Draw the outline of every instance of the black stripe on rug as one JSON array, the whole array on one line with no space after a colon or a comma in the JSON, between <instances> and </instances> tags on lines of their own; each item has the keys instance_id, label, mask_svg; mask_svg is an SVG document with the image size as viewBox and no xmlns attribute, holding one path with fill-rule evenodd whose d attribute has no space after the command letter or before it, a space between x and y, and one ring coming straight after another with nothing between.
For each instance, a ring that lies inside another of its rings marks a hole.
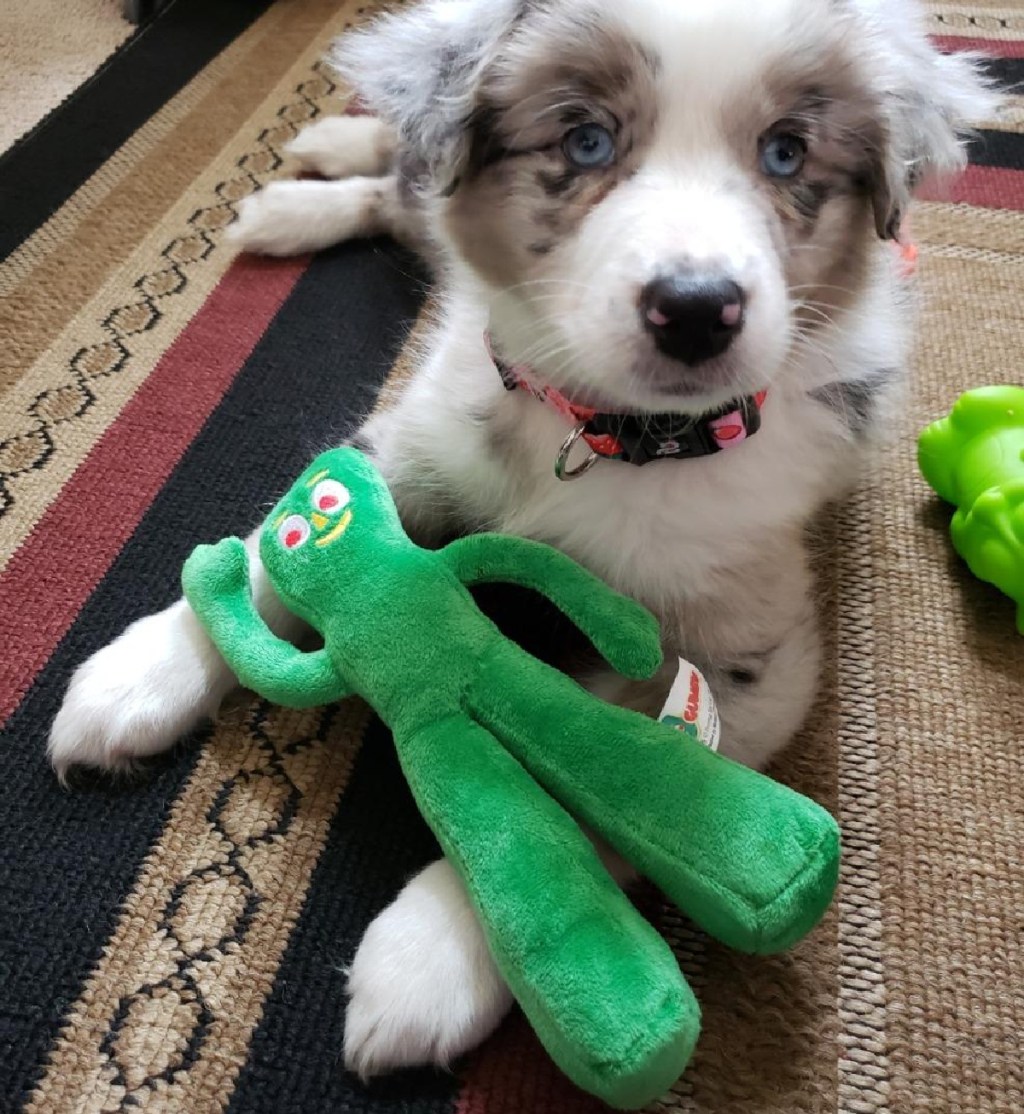
<instances>
[{"instance_id":1,"label":"black stripe on rug","mask_svg":"<svg viewBox=\"0 0 1024 1114\"><path fill-rule=\"evenodd\" d=\"M999 87L1008 93L1019 93L1024 91L1024 58L1016 58L989 56L983 59L983 68Z\"/></svg>"},{"instance_id":2,"label":"black stripe on rug","mask_svg":"<svg viewBox=\"0 0 1024 1114\"><path fill-rule=\"evenodd\" d=\"M336 1114L340 1111L400 1111L404 1114L439 1114L452 1110L459 1083L455 1076L432 1069L412 1070L386 1076L365 1085L342 1067L345 1004L345 966L350 962L369 920L395 897L408 878L441 853L419 814L400 769L391 735L379 720L372 721L331 828L326 846L314 872L302 915L292 933L250 1048L247 1064L238 1077L227 1114Z\"/></svg>"},{"instance_id":3,"label":"black stripe on rug","mask_svg":"<svg viewBox=\"0 0 1024 1114\"><path fill-rule=\"evenodd\" d=\"M985 129L980 129L968 141L968 158L972 165L1017 170L1024 170L1024 134Z\"/></svg>"},{"instance_id":4,"label":"black stripe on rug","mask_svg":"<svg viewBox=\"0 0 1024 1114\"><path fill-rule=\"evenodd\" d=\"M48 728L73 668L140 615L156 610L177 598L181 563L196 542L251 529L317 450L340 437L371 405L421 302L421 284L408 281L415 264L391 245L352 243L317 257L299 281L235 381L149 509L141 523L0 735L4 766L0 792L0 1112L17 1110L39 1077L47 1050L117 922L118 911L195 762L198 738L156 764L151 777L135 786L115 786L97 776L79 777L74 792L61 791L44 758Z\"/></svg>"},{"instance_id":5,"label":"black stripe on rug","mask_svg":"<svg viewBox=\"0 0 1024 1114\"><path fill-rule=\"evenodd\" d=\"M54 213L75 191L137 130L263 12L273 0L175 0L116 51L93 76L0 158L0 261L8 255Z\"/></svg>"}]
</instances>

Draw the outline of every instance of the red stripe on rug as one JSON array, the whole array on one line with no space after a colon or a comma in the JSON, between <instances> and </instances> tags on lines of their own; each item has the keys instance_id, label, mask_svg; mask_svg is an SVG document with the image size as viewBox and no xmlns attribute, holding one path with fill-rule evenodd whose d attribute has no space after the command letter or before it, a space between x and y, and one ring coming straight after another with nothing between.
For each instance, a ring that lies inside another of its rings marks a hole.
<instances>
[{"instance_id":1,"label":"red stripe on rug","mask_svg":"<svg viewBox=\"0 0 1024 1114\"><path fill-rule=\"evenodd\" d=\"M979 52L996 57L1013 58L1024 58L1024 41L1012 42L980 38L941 35L943 36L930 36L931 40L940 50L952 52L969 51Z\"/></svg>"},{"instance_id":2,"label":"red stripe on rug","mask_svg":"<svg viewBox=\"0 0 1024 1114\"><path fill-rule=\"evenodd\" d=\"M0 727L7 720L147 510L154 497L218 403L308 264L308 259L271 262L243 256L230 269L59 493L0 575L0 612L5 618L7 648L0 663Z\"/></svg>"},{"instance_id":3,"label":"red stripe on rug","mask_svg":"<svg viewBox=\"0 0 1024 1114\"><path fill-rule=\"evenodd\" d=\"M980 207L1024 211L1024 171L993 167L970 165L957 179L940 187L924 185L916 192L921 200L962 203Z\"/></svg>"},{"instance_id":4,"label":"red stripe on rug","mask_svg":"<svg viewBox=\"0 0 1024 1114\"><path fill-rule=\"evenodd\" d=\"M455 1114L568 1114L608 1114L609 1106L575 1087L559 1070L542 1047L521 1012L516 1010L493 1037L471 1056L461 1074L463 1083L456 1101Z\"/></svg>"}]
</instances>

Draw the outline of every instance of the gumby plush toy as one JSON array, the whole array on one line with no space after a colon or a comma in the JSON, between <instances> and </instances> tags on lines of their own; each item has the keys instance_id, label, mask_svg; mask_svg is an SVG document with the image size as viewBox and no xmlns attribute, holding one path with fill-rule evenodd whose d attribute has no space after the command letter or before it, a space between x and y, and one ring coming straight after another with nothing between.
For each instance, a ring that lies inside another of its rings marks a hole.
<instances>
[{"instance_id":1,"label":"gumby plush toy","mask_svg":"<svg viewBox=\"0 0 1024 1114\"><path fill-rule=\"evenodd\" d=\"M359 693L390 725L403 769L421 811L468 888L499 967L545 1047L570 1079L615 1107L635 1108L661 1095L683 1072L699 1032L699 1009L670 949L611 880L576 819L604 837L709 933L735 948L763 954L790 945L815 926L832 898L838 871L838 830L832 817L808 798L739 765L651 718L604 703L509 640L477 608L466 586L485 581L510 581L543 592L586 633L612 666L634 679L652 675L662 660L655 618L548 546L507 536L479 534L430 552L406 537L386 485L366 456L344 447L321 455L273 511L262 532L259 555L282 601L321 632L324 648L304 653L273 635L253 607L246 548L236 537L196 549L183 568L183 585L189 602L243 684L277 702L294 707L315 706Z\"/></svg>"},{"instance_id":2,"label":"gumby plush toy","mask_svg":"<svg viewBox=\"0 0 1024 1114\"><path fill-rule=\"evenodd\" d=\"M949 526L953 545L975 576L996 586L1017 604L1016 623L1018 631L1024 635L1024 388L1006 385L979 388L962 393L949 415L926 428L919 438L919 465L926 480L941 498L957 507Z\"/></svg>"}]
</instances>

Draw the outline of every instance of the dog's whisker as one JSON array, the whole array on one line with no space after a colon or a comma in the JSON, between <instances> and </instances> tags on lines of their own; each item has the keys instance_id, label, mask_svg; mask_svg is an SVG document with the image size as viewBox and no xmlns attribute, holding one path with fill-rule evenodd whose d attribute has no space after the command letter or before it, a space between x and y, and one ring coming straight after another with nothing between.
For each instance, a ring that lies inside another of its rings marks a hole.
<instances>
[{"instance_id":1,"label":"dog's whisker","mask_svg":"<svg viewBox=\"0 0 1024 1114\"><path fill-rule=\"evenodd\" d=\"M828 363L836 375L841 377L842 373L833 354L821 344L817 338L810 335L807 331L798 328L794 330L795 343L802 346Z\"/></svg>"},{"instance_id":2,"label":"dog's whisker","mask_svg":"<svg viewBox=\"0 0 1024 1114\"><path fill-rule=\"evenodd\" d=\"M807 311L814 314L826 324L831 325L835 324L833 316L825 309L815 304L808 302L800 302L795 308L797 313L803 311Z\"/></svg>"},{"instance_id":3,"label":"dog's whisker","mask_svg":"<svg viewBox=\"0 0 1024 1114\"><path fill-rule=\"evenodd\" d=\"M499 296L502 297L537 286L552 286L572 288L579 288L589 291L594 289L593 283L565 278L534 278L515 283L503 289Z\"/></svg>"},{"instance_id":4,"label":"dog's whisker","mask_svg":"<svg viewBox=\"0 0 1024 1114\"><path fill-rule=\"evenodd\" d=\"M834 290L848 295L855 296L856 291L846 286L835 284L816 282L792 285L788 287L790 292L798 292L802 290Z\"/></svg>"}]
</instances>

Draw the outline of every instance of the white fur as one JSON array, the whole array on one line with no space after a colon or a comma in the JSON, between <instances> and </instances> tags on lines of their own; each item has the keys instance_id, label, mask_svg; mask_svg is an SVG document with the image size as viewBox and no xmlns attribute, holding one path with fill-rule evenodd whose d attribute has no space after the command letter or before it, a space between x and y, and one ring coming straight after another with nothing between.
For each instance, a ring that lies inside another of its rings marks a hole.
<instances>
[{"instance_id":1,"label":"white fur","mask_svg":"<svg viewBox=\"0 0 1024 1114\"><path fill-rule=\"evenodd\" d=\"M129 770L137 759L166 750L207 716L213 715L225 695L236 685L235 679L183 599L163 611L137 620L112 642L92 656L75 671L50 731L47 754L62 781L72 766L84 765L111 770ZM253 564L251 579L254 599L262 616L280 637L298 639L305 627L299 619L285 609L270 588L258 558L258 531L245 540Z\"/></svg>"},{"instance_id":2,"label":"white fur","mask_svg":"<svg viewBox=\"0 0 1024 1114\"><path fill-rule=\"evenodd\" d=\"M377 235L385 230L377 215L377 204L380 191L379 179L369 177L357 177L335 182L275 182L240 204L238 220L229 227L229 240L251 251L269 255L290 255L319 250L346 239Z\"/></svg>"},{"instance_id":3,"label":"white fur","mask_svg":"<svg viewBox=\"0 0 1024 1114\"><path fill-rule=\"evenodd\" d=\"M109 769L130 769L135 759L162 751L206 715L213 714L233 679L183 600L166 611L140 619L76 670L62 705L52 725L48 749L51 762L62 780L72 765L79 764Z\"/></svg>"},{"instance_id":4,"label":"white fur","mask_svg":"<svg viewBox=\"0 0 1024 1114\"><path fill-rule=\"evenodd\" d=\"M406 885L395 901L376 917L365 934L348 973L349 1002L345 1027L345 1064L365 1078L396 1068L432 1062L446 1067L453 1058L482 1041L496 1026L511 1005L511 995L494 966L483 933L460 879L445 859L426 867Z\"/></svg>"},{"instance_id":5,"label":"white fur","mask_svg":"<svg viewBox=\"0 0 1024 1114\"><path fill-rule=\"evenodd\" d=\"M913 22L917 12L902 0L777 0L699 5L667 0L561 0L565 8L600 9L655 45L666 62L658 136L642 169L586 218L585 231L550 254L553 292L549 301L487 284L449 247L441 320L424 345L419 371L396 407L372 420L365 431L409 526L428 536L450 520L550 541L661 615L668 643L718 673L726 752L750 764L763 765L798 728L814 695L820 651L802 531L815 510L850 484L899 397L898 376L866 433L856 437L842 415L808 396L814 388L905 364L909 319L898 298L892 255L880 245L869 282L812 345L791 349L790 298L767 230L742 196L717 189L730 158L706 124L724 93L747 81L770 43L784 47L792 25L853 11L877 56L875 78L893 91L891 171L898 176L909 157L946 169L962 157L949 120L988 113L987 97L963 63L935 59ZM742 390L771 385L761 431L744 446L712 457L636 467L601 461L579 483L553 480L554 457L567 429L559 418L525 394L505 395L481 339L488 325L510 360L531 358L543 378L664 409L665 395L630 374L646 344L630 306L667 243L684 244L693 258L722 260L756 296L726 377L686 403L698 411ZM351 966L345 1061L364 1076L419 1062L447 1063L491 1031L510 1003L461 885L445 862L418 874L369 928ZM75 762L110 768L165 748L217 705L231 679L183 603L136 624L77 671L53 727L49 751L59 773ZM316 124L291 145L304 166L349 177L347 181L276 183L243 205L234 238L249 249L279 254L310 250L351 236L413 233L390 179L376 179L388 141L375 121L335 119ZM471 86L438 98L428 55L441 30L485 60L516 4L486 0L441 1L392 19L388 36L359 38L344 53L367 69L366 82L405 144L426 143L420 157L441 184L466 148L449 119L402 118L404 95L422 111L466 113ZM602 695L648 706L657 696L600 676L592 685ZM258 568L254 574L260 608L284 624ZM444 240L444 201L429 202L431 236ZM730 682L730 670L764 665L755 685ZM390 66L407 70L407 88L384 72ZM484 62L460 75L469 84Z\"/></svg>"},{"instance_id":6,"label":"white fur","mask_svg":"<svg viewBox=\"0 0 1024 1114\"><path fill-rule=\"evenodd\" d=\"M376 117L328 117L304 130L284 148L302 168L344 181L314 182L275 182L240 203L238 220L228 229L229 240L249 250L270 255L288 255L319 250L350 238L375 236L389 230L397 217L386 205L379 177L386 169L395 147L390 133Z\"/></svg>"},{"instance_id":7,"label":"white fur","mask_svg":"<svg viewBox=\"0 0 1024 1114\"><path fill-rule=\"evenodd\" d=\"M330 178L343 178L380 175L386 172L394 151L394 142L390 131L375 117L342 116L326 118L305 128L283 149L305 170L312 171Z\"/></svg>"}]
</instances>

